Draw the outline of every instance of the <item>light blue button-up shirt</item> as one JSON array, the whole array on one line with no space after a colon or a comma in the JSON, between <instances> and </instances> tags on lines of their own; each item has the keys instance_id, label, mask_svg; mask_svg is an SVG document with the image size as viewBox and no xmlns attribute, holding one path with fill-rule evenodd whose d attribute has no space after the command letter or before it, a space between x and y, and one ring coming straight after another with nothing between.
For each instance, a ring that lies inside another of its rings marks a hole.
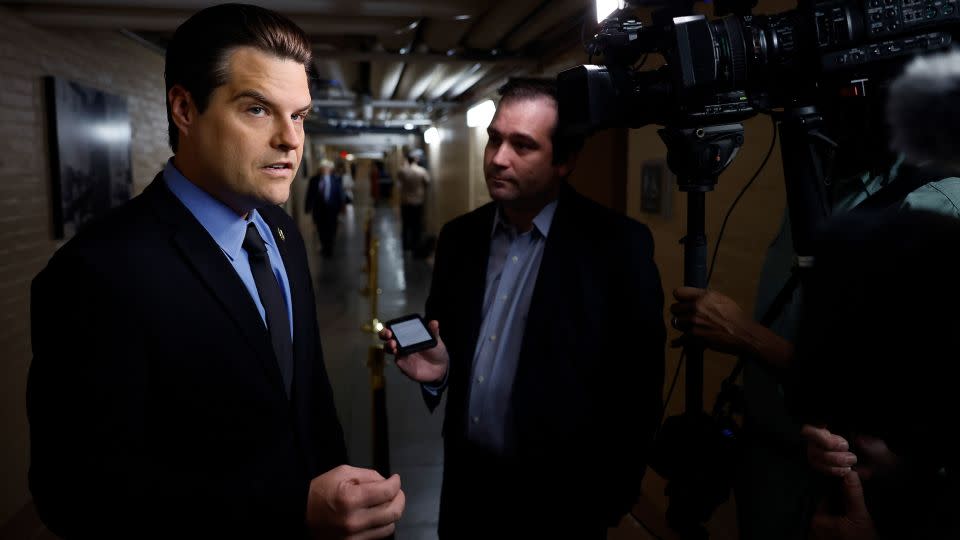
<instances>
[{"instance_id":1,"label":"light blue button-up shirt","mask_svg":"<svg viewBox=\"0 0 960 540\"><path fill-rule=\"evenodd\" d=\"M556 200L546 206L534 219L532 230L520 233L506 221L498 210L491 235L481 327L474 355L469 404L468 436L471 441L499 454L509 453L513 445L510 400L521 349L527 317L546 241L557 205Z\"/></svg>"},{"instance_id":2,"label":"light blue button-up shirt","mask_svg":"<svg viewBox=\"0 0 960 540\"><path fill-rule=\"evenodd\" d=\"M246 287L266 326L266 315L250 268L248 254L242 247L248 224L253 221L265 244L272 269L285 299L288 312L288 321L292 321L292 307L289 284L283 262L269 227L256 210L251 211L245 219L240 217L231 209L192 183L177 170L171 158L164 170L163 177L167 186L195 217L218 245ZM291 326L291 340L294 332Z\"/></svg>"}]
</instances>

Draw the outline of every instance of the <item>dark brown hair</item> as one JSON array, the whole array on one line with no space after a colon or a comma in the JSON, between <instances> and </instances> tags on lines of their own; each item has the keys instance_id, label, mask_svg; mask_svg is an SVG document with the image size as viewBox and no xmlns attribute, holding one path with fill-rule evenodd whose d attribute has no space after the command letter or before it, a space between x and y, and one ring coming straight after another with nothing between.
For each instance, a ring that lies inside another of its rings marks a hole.
<instances>
[{"instance_id":1,"label":"dark brown hair","mask_svg":"<svg viewBox=\"0 0 960 540\"><path fill-rule=\"evenodd\" d=\"M191 94L199 112L203 112L209 104L209 97L213 90L227 82L228 76L228 61L233 50L239 47L252 47L283 59L292 59L304 65L309 73L312 54L310 42L303 30L287 18L273 11L253 5L237 4L222 4L199 11L178 27L166 50L165 67L166 91L179 84ZM168 100L167 109L169 140L171 148L176 152L178 144L178 129L173 121Z\"/></svg>"},{"instance_id":2,"label":"dark brown hair","mask_svg":"<svg viewBox=\"0 0 960 540\"><path fill-rule=\"evenodd\" d=\"M559 107L557 84L555 79L541 78L512 78L498 89L501 104L513 100L530 100L545 97L550 99ZM553 157L552 161L554 165L563 163L582 149L584 141L583 136L565 134L559 123L559 113L558 122L551 134L551 139L553 150Z\"/></svg>"}]
</instances>

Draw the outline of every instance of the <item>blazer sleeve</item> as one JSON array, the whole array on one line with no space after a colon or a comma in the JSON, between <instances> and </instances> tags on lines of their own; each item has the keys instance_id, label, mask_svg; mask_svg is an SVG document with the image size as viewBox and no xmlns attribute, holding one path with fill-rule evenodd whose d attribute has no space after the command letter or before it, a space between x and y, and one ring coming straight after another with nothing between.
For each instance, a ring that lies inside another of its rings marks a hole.
<instances>
[{"instance_id":1,"label":"blazer sleeve","mask_svg":"<svg viewBox=\"0 0 960 540\"><path fill-rule=\"evenodd\" d=\"M144 523L163 525L164 517L150 514L157 506L150 503L149 487L159 478L150 478L156 471L147 461L145 426L147 422L145 403L147 373L146 356L136 337L138 331L129 313L119 311L111 298L109 284L80 259L57 255L32 283L31 311L33 358L28 377L27 404L31 443L29 483L39 515L50 530L63 537L100 538L144 537Z\"/></svg>"},{"instance_id":2,"label":"blazer sleeve","mask_svg":"<svg viewBox=\"0 0 960 540\"><path fill-rule=\"evenodd\" d=\"M450 297L448 279L447 275L451 272L450 265L451 250L455 246L451 244L449 226L445 225L439 233L435 252L434 264L430 288L425 307L426 321L437 320L440 324L440 337L444 338L445 332L444 321L449 321L450 308L447 304ZM434 411L441 401L443 392L446 388L446 384L433 392L429 391L421 385L421 392L424 400L429 410ZM445 382L448 384L451 379L451 371L454 367L454 362L449 362ZM445 343L450 340L444 339Z\"/></svg>"}]
</instances>

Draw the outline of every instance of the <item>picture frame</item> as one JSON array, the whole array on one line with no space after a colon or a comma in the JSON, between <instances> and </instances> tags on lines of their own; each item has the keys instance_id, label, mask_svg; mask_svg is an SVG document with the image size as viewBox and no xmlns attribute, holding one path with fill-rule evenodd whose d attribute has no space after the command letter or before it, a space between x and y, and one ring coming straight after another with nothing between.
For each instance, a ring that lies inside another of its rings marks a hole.
<instances>
[{"instance_id":1,"label":"picture frame","mask_svg":"<svg viewBox=\"0 0 960 540\"><path fill-rule=\"evenodd\" d=\"M44 80L46 98L50 164L52 187L51 191L54 238L68 239L89 222L130 199L133 185L131 148L132 136L130 117L126 98L58 77L48 76Z\"/></svg>"}]
</instances>

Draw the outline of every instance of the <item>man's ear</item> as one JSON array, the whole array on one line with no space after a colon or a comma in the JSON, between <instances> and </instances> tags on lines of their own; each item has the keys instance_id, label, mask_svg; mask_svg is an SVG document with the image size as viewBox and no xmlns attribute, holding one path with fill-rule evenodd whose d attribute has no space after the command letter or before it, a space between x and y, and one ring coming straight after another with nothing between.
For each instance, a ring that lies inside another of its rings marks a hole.
<instances>
[{"instance_id":1,"label":"man's ear","mask_svg":"<svg viewBox=\"0 0 960 540\"><path fill-rule=\"evenodd\" d=\"M572 152L568 158L562 163L556 165L558 174L560 178L565 178L569 176L575 168L576 164L579 154L579 152Z\"/></svg>"},{"instance_id":2,"label":"man's ear","mask_svg":"<svg viewBox=\"0 0 960 540\"><path fill-rule=\"evenodd\" d=\"M184 88L180 85L175 85L167 92L167 97L173 122L175 123L182 135L189 135L190 129L195 122L199 113L196 107L191 94Z\"/></svg>"}]
</instances>

